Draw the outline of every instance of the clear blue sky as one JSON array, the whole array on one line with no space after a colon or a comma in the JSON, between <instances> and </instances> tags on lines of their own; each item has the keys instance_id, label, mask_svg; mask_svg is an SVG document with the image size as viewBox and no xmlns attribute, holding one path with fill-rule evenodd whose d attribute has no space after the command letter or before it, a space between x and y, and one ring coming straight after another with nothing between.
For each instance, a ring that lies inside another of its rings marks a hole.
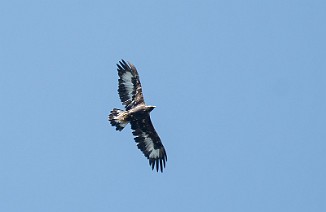
<instances>
[{"instance_id":1,"label":"clear blue sky","mask_svg":"<svg viewBox=\"0 0 326 212\"><path fill-rule=\"evenodd\" d=\"M66 212L143 211L273 212L305 211L326 212L326 1L238 1L90 1L0 1L0 212ZM117 77L116 64L121 59L131 61L139 70L146 103L158 106L152 113L152 120L167 150L168 160L164 174L151 171L146 159L136 147L129 126L122 132L116 132L107 121L107 116L112 107L121 107L117 92Z\"/></svg>"}]
</instances>

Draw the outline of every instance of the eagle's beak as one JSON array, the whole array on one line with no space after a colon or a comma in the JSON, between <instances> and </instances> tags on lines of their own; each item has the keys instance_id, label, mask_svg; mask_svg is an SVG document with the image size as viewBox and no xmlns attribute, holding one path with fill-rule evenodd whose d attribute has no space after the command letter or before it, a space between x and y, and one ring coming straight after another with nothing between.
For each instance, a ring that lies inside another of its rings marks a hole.
<instances>
[{"instance_id":1,"label":"eagle's beak","mask_svg":"<svg viewBox=\"0 0 326 212\"><path fill-rule=\"evenodd\" d=\"M151 106L153 105L149 106L149 110L150 108L149 112L150 112L157 106Z\"/></svg>"}]
</instances>

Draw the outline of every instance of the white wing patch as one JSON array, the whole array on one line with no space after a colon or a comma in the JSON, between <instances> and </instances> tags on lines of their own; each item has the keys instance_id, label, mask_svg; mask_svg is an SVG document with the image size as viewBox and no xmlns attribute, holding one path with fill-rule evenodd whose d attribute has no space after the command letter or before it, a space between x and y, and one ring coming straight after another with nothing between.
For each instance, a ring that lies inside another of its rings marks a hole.
<instances>
[{"instance_id":1,"label":"white wing patch","mask_svg":"<svg viewBox=\"0 0 326 212\"><path fill-rule=\"evenodd\" d=\"M144 139L146 151L150 152L149 157L150 158L156 159L159 158L160 154L160 149L156 149L155 150L153 141L149 136L148 138L148 134L147 134L143 132L142 131L142 135L141 135Z\"/></svg>"},{"instance_id":2,"label":"white wing patch","mask_svg":"<svg viewBox=\"0 0 326 212\"><path fill-rule=\"evenodd\" d=\"M133 96L134 88L134 84L133 86L132 80L133 76L131 72L124 72L122 76L121 77L122 81L123 81L122 83L124 86L127 93L128 99L131 100L132 100Z\"/></svg>"}]
</instances>

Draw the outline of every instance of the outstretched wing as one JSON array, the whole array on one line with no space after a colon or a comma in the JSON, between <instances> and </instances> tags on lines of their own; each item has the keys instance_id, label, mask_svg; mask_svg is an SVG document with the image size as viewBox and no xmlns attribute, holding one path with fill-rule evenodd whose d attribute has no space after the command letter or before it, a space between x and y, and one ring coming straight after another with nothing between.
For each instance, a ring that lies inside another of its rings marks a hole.
<instances>
[{"instance_id":1,"label":"outstretched wing","mask_svg":"<svg viewBox=\"0 0 326 212\"><path fill-rule=\"evenodd\" d=\"M119 77L119 82L118 91L122 104L125 105L126 109L129 109L141 103L144 103L144 99L143 97L141 84L140 82L138 73L134 65L128 62L127 64L124 60L121 60L117 66L118 73Z\"/></svg>"},{"instance_id":2,"label":"outstretched wing","mask_svg":"<svg viewBox=\"0 0 326 212\"><path fill-rule=\"evenodd\" d=\"M145 114L141 117L133 117L131 121L130 121L133 132L134 138L137 144L137 146L149 160L149 163L153 170L155 166L158 172L159 168L162 173L164 168L167 160L167 155L164 147L157 133L154 128L150 118L150 114Z\"/></svg>"}]
</instances>

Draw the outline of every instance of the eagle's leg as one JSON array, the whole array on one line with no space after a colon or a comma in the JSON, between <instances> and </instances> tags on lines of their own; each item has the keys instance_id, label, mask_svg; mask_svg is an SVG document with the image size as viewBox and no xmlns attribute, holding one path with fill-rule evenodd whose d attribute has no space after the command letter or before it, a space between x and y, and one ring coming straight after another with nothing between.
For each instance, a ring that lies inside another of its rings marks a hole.
<instances>
[{"instance_id":1,"label":"eagle's leg","mask_svg":"<svg viewBox=\"0 0 326 212\"><path fill-rule=\"evenodd\" d=\"M116 127L116 130L120 131L124 129L124 128L129 122L128 117L129 119L129 115L128 111L121 110L116 108L114 108L109 115L109 117L108 118L111 124L111 125Z\"/></svg>"}]
</instances>

